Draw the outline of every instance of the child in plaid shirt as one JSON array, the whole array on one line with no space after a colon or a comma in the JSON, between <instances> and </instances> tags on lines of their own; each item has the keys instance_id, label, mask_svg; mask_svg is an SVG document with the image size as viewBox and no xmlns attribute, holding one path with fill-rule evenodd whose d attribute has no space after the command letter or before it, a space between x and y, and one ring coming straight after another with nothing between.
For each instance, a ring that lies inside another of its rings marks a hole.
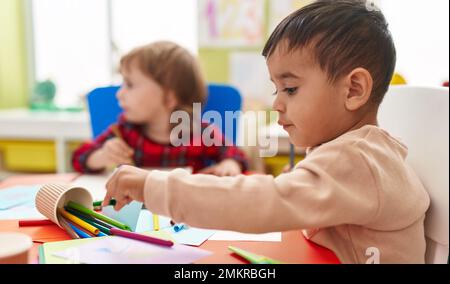
<instances>
[{"instance_id":1,"label":"child in plaid shirt","mask_svg":"<svg viewBox=\"0 0 450 284\"><path fill-rule=\"evenodd\" d=\"M189 146L182 146L176 147L171 144L171 133L174 126L169 123L172 112L180 110L187 111L192 117L194 103L203 103L206 96L206 86L195 58L185 49L171 42L158 42L137 48L122 58L121 63L121 72L124 78L124 83L117 95L121 107L124 111L119 120L117 125L111 127L94 141L88 142L75 151L72 161L75 170L84 173L96 173L114 165L131 164L141 167L192 167L193 171L221 176L232 176L240 174L248 168L245 156L241 150L234 146L226 146L225 137L218 129L214 129L214 139L219 139L221 146L207 146L202 142L198 144L191 142L203 140L191 133ZM120 137L116 137L112 127L117 127L120 132ZM202 130L211 128L209 124L201 123Z\"/></svg>"}]
</instances>

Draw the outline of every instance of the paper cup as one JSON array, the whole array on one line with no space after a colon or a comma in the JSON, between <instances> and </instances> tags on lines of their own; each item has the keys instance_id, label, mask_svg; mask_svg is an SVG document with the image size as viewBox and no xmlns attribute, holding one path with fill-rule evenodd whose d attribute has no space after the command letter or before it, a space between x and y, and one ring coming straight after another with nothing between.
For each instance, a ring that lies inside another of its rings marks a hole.
<instances>
[{"instance_id":1,"label":"paper cup","mask_svg":"<svg viewBox=\"0 0 450 284\"><path fill-rule=\"evenodd\" d=\"M33 245L32 240L29 236L19 233L0 233L0 264L28 264L29 252Z\"/></svg>"},{"instance_id":2,"label":"paper cup","mask_svg":"<svg viewBox=\"0 0 450 284\"><path fill-rule=\"evenodd\" d=\"M90 192L83 188L77 186L66 184L45 184L38 192L36 198L36 206L38 211L43 215L54 222L60 227L63 228L58 219L58 208L64 208L70 200L80 204L91 210L93 209L93 198Z\"/></svg>"}]
</instances>

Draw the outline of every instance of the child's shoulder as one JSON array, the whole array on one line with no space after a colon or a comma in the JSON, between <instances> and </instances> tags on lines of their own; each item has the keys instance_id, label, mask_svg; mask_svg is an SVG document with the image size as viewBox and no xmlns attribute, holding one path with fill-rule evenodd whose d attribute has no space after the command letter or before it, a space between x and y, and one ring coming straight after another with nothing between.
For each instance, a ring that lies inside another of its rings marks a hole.
<instances>
[{"instance_id":1,"label":"child's shoulder","mask_svg":"<svg viewBox=\"0 0 450 284\"><path fill-rule=\"evenodd\" d=\"M390 146L396 147L407 148L400 141L392 136L385 130L377 126L373 125L366 125L358 129L347 132L333 140L325 144L334 145L343 145L348 144L352 146L357 147L366 144L376 144L380 145L387 144L393 144Z\"/></svg>"},{"instance_id":2,"label":"child's shoulder","mask_svg":"<svg viewBox=\"0 0 450 284\"><path fill-rule=\"evenodd\" d=\"M367 125L358 129L348 132L329 142L322 145L310 153L326 153L330 154L335 153L340 156L344 155L367 159L390 159L390 157L401 157L402 159L406 158L408 150L404 144L392 136L386 131L377 126L371 125Z\"/></svg>"}]
</instances>

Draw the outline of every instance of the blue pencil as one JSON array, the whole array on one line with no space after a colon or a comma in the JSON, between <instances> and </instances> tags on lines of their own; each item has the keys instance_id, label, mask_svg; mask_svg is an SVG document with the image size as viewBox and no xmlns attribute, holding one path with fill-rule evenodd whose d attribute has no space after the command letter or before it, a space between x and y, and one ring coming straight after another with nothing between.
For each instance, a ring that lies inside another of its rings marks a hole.
<instances>
[{"instance_id":1,"label":"blue pencil","mask_svg":"<svg viewBox=\"0 0 450 284\"><path fill-rule=\"evenodd\" d=\"M77 234L82 238L90 238L92 237L81 230L79 229L68 221L67 222L69 225L76 233Z\"/></svg>"}]
</instances>

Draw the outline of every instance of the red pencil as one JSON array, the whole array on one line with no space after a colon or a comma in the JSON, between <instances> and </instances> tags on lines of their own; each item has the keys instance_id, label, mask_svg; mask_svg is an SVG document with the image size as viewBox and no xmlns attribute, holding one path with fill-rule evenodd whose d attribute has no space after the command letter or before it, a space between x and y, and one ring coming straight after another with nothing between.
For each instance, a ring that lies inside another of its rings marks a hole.
<instances>
[{"instance_id":1,"label":"red pencil","mask_svg":"<svg viewBox=\"0 0 450 284\"><path fill-rule=\"evenodd\" d=\"M54 225L56 224L49 220L19 220L19 227L23 227L40 226Z\"/></svg>"}]
</instances>

